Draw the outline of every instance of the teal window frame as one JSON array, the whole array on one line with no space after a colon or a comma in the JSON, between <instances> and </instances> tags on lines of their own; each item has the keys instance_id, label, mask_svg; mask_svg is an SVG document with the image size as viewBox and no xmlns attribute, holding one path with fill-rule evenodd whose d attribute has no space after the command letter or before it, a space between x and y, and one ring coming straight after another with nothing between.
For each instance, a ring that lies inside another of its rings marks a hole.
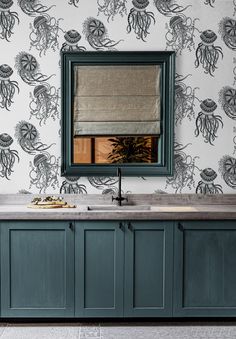
<instances>
[{"instance_id":1,"label":"teal window frame","mask_svg":"<svg viewBox=\"0 0 236 339\"><path fill-rule=\"evenodd\" d=\"M174 149L174 100L175 66L175 52L171 51L163 51L159 52L61 52L61 93L62 115L62 130L61 147L62 155L61 176L115 176L117 173L117 167L121 168L123 176L168 176L173 175ZM73 121L72 116L73 94L73 70L74 66L83 65L106 65L126 65L130 64L137 65L158 65L161 69L161 132L158 145L158 158L161 160L157 163L143 164L77 164L73 163Z\"/></svg>"}]
</instances>

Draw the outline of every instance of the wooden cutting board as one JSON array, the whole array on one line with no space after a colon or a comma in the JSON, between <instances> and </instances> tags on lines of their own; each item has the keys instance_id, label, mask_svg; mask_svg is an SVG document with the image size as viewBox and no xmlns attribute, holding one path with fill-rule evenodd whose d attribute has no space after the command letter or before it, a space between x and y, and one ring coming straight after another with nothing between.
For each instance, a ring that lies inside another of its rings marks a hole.
<instances>
[{"instance_id":1,"label":"wooden cutting board","mask_svg":"<svg viewBox=\"0 0 236 339\"><path fill-rule=\"evenodd\" d=\"M77 207L75 205L61 204L57 204L53 203L55 204L30 204L27 206L28 208L37 209L46 209L63 208L73 208Z\"/></svg>"}]
</instances>

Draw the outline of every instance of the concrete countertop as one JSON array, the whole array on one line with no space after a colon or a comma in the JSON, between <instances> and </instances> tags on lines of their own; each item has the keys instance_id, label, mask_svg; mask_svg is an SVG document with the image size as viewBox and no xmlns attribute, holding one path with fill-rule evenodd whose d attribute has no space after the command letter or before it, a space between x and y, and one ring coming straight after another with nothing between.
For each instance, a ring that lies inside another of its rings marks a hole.
<instances>
[{"instance_id":1,"label":"concrete countertop","mask_svg":"<svg viewBox=\"0 0 236 339\"><path fill-rule=\"evenodd\" d=\"M236 219L236 205L222 205L218 204L194 205L189 206L183 205L152 205L149 210L140 210L137 205L137 209L127 210L121 208L118 210L108 210L104 209L100 211L95 210L89 211L87 209L87 205L81 205L76 208L69 209L65 208L55 209L29 209L26 205L10 204L6 204L4 205L0 205L0 221L3 220L217 220Z\"/></svg>"}]
</instances>

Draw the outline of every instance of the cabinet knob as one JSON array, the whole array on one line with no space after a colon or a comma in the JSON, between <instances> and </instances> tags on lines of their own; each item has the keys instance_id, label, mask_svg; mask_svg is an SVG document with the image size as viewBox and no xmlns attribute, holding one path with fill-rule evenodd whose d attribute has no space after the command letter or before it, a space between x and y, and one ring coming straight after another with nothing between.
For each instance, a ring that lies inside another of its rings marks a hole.
<instances>
[{"instance_id":1,"label":"cabinet knob","mask_svg":"<svg viewBox=\"0 0 236 339\"><path fill-rule=\"evenodd\" d=\"M123 231L124 231L124 226L122 222L120 222L119 225L119 229Z\"/></svg>"},{"instance_id":2,"label":"cabinet knob","mask_svg":"<svg viewBox=\"0 0 236 339\"><path fill-rule=\"evenodd\" d=\"M73 222L70 222L69 225L70 230L72 230L73 232L74 228Z\"/></svg>"},{"instance_id":3,"label":"cabinet knob","mask_svg":"<svg viewBox=\"0 0 236 339\"><path fill-rule=\"evenodd\" d=\"M184 229L183 225L179 222L178 225L178 229L181 231L185 230Z\"/></svg>"},{"instance_id":4,"label":"cabinet knob","mask_svg":"<svg viewBox=\"0 0 236 339\"><path fill-rule=\"evenodd\" d=\"M128 222L128 229L131 231L133 231L133 227L131 223L132 222Z\"/></svg>"}]
</instances>

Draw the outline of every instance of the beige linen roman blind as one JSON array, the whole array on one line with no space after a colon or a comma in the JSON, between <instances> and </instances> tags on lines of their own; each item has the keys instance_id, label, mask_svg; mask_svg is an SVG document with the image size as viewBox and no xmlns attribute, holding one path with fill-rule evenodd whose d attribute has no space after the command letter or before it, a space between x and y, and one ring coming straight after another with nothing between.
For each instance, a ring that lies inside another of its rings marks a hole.
<instances>
[{"instance_id":1,"label":"beige linen roman blind","mask_svg":"<svg viewBox=\"0 0 236 339\"><path fill-rule=\"evenodd\" d=\"M74 136L121 135L160 135L160 67L155 65L119 65L113 66L107 65L99 66L75 66L75 73L74 110Z\"/></svg>"}]
</instances>

